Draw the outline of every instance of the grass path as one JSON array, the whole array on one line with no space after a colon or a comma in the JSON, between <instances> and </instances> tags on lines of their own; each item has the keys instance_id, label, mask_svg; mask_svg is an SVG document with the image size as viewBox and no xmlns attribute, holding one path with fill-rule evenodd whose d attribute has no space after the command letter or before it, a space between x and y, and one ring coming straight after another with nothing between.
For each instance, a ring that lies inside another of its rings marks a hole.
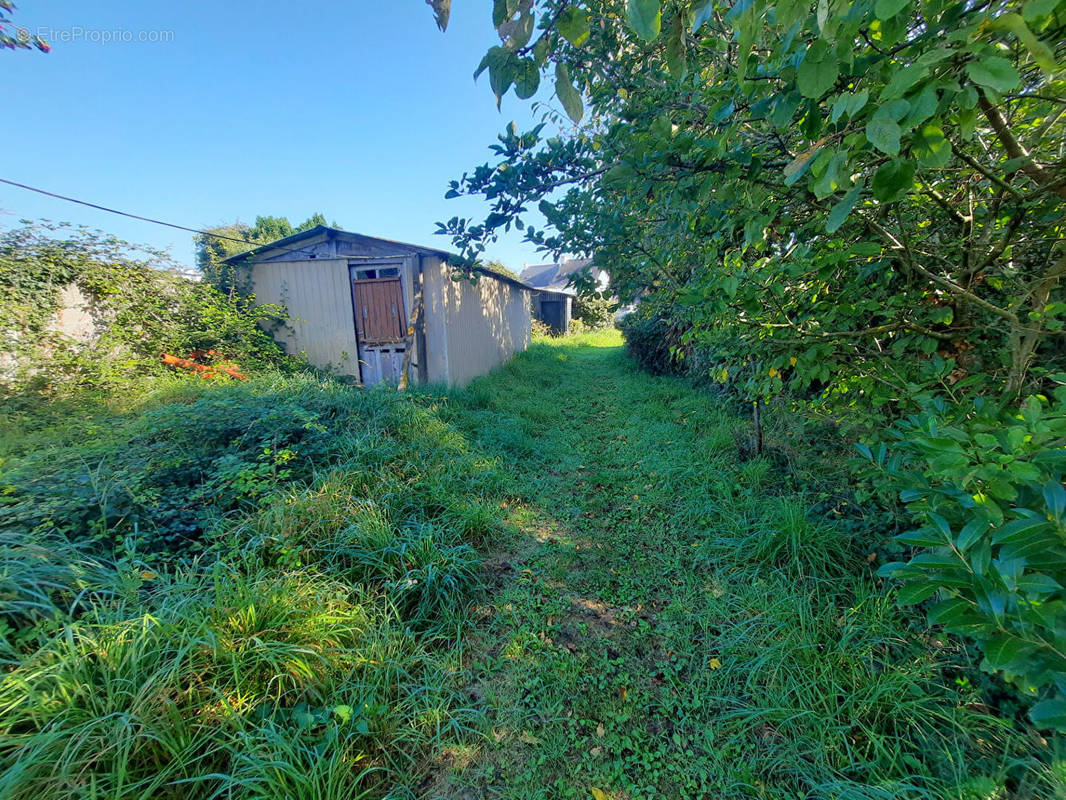
<instances>
[{"instance_id":1,"label":"grass path","mask_svg":"<svg viewBox=\"0 0 1066 800\"><path fill-rule=\"evenodd\" d=\"M478 443L509 465L512 532L485 566L491 590L479 630L470 643L468 696L488 713L486 740L455 750L427 797L507 798L958 797L1042 796L1051 790L1051 777L1034 765L1031 742L985 713L976 688L957 676L966 656L954 646L927 637L879 594L866 556L842 530L807 518L808 500L781 489L782 479L765 460L739 460L735 435L745 424L710 397L677 381L640 375L627 361L614 332L555 343L540 343L507 367L450 398L446 413Z\"/></svg>"}]
</instances>

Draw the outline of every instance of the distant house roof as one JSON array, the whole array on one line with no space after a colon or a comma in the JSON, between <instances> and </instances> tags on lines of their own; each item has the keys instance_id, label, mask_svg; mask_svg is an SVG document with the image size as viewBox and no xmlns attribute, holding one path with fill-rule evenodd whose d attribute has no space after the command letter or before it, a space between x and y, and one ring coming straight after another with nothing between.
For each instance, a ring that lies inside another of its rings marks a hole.
<instances>
[{"instance_id":1,"label":"distant house roof","mask_svg":"<svg viewBox=\"0 0 1066 800\"><path fill-rule=\"evenodd\" d=\"M323 225L319 225L314 227L259 246L226 259L222 263L232 264L273 251L291 249L297 253L300 243L325 234L327 240L337 238L356 238L394 246L407 254L425 254L438 256L446 260L455 257L453 253L444 250L346 231ZM528 290L536 288L520 280L485 267L475 267L473 271Z\"/></svg>"},{"instance_id":2,"label":"distant house roof","mask_svg":"<svg viewBox=\"0 0 1066 800\"><path fill-rule=\"evenodd\" d=\"M560 292L573 290L569 285L570 277L576 273L582 272L588 269L592 263L591 259L582 259L580 260L568 260L557 263L527 266L520 275L521 280L534 288L546 291Z\"/></svg>"}]
</instances>

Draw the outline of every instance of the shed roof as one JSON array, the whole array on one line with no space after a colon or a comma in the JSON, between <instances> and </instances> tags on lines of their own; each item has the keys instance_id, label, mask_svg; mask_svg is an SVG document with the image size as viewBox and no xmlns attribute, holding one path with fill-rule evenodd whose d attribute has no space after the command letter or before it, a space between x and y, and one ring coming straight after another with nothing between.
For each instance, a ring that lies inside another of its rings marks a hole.
<instances>
[{"instance_id":1,"label":"shed roof","mask_svg":"<svg viewBox=\"0 0 1066 800\"><path fill-rule=\"evenodd\" d=\"M357 237L365 239L371 239L382 243L395 245L408 251L434 254L447 258L453 255L440 249L421 246L389 239L351 232L323 225L317 226L259 246L226 259L222 263L232 263L250 258L272 250L284 250L303 241L325 234L329 238Z\"/></svg>"},{"instance_id":2,"label":"shed roof","mask_svg":"<svg viewBox=\"0 0 1066 800\"><path fill-rule=\"evenodd\" d=\"M323 225L320 225L259 246L226 259L222 262L229 264L245 260L275 250L285 250L306 240L325 234L327 239L334 238L355 237L372 240L380 243L393 245L413 254L425 254L438 256L446 260L455 257L453 253L444 250L373 236L351 232ZM538 288L523 281L481 266L473 268L476 272L519 287L528 290L534 290Z\"/></svg>"}]
</instances>

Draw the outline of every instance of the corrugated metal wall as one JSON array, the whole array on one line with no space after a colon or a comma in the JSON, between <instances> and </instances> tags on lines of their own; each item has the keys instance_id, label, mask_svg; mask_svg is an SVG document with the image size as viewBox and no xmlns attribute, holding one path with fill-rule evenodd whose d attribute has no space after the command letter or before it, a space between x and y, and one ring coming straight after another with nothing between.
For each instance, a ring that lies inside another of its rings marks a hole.
<instances>
[{"instance_id":1,"label":"corrugated metal wall","mask_svg":"<svg viewBox=\"0 0 1066 800\"><path fill-rule=\"evenodd\" d=\"M531 292L482 274L476 285L467 280L451 281L451 269L438 258L425 257L423 264L426 306L426 331L429 381L463 385L473 378L486 373L529 345L531 332Z\"/></svg>"},{"instance_id":2,"label":"corrugated metal wall","mask_svg":"<svg viewBox=\"0 0 1066 800\"><path fill-rule=\"evenodd\" d=\"M347 259L279 261L256 264L252 270L253 291L259 304L277 303L287 307L290 319L275 335L292 355L303 351L315 366L332 369L341 374L359 376L358 357Z\"/></svg>"}]
</instances>

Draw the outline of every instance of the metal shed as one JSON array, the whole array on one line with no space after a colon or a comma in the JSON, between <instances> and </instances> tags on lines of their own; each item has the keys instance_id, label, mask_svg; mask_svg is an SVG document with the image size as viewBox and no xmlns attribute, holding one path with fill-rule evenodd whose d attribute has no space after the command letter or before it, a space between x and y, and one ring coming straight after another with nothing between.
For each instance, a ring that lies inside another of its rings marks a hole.
<instances>
[{"instance_id":1,"label":"metal shed","mask_svg":"<svg viewBox=\"0 0 1066 800\"><path fill-rule=\"evenodd\" d=\"M573 313L573 302L576 292L568 288L555 291L549 290L543 290L535 293L533 299L533 316L547 325L554 334L565 334L569 329Z\"/></svg>"},{"instance_id":2,"label":"metal shed","mask_svg":"<svg viewBox=\"0 0 1066 800\"><path fill-rule=\"evenodd\" d=\"M572 260L536 265L526 265L520 276L521 281L534 289L533 316L543 322L555 333L566 333L569 328L577 292L572 283L575 278L592 279L597 291L605 291L609 285L609 277L605 271L592 265L592 259Z\"/></svg>"},{"instance_id":3,"label":"metal shed","mask_svg":"<svg viewBox=\"0 0 1066 800\"><path fill-rule=\"evenodd\" d=\"M398 383L406 370L409 381L463 385L528 347L530 340L532 289L515 278L478 268L475 282L453 279L446 251L318 226L230 258L226 263L246 268L251 291L259 303L284 305L290 318L274 335L290 353L304 353L313 365L359 378L363 384Z\"/></svg>"}]
</instances>

